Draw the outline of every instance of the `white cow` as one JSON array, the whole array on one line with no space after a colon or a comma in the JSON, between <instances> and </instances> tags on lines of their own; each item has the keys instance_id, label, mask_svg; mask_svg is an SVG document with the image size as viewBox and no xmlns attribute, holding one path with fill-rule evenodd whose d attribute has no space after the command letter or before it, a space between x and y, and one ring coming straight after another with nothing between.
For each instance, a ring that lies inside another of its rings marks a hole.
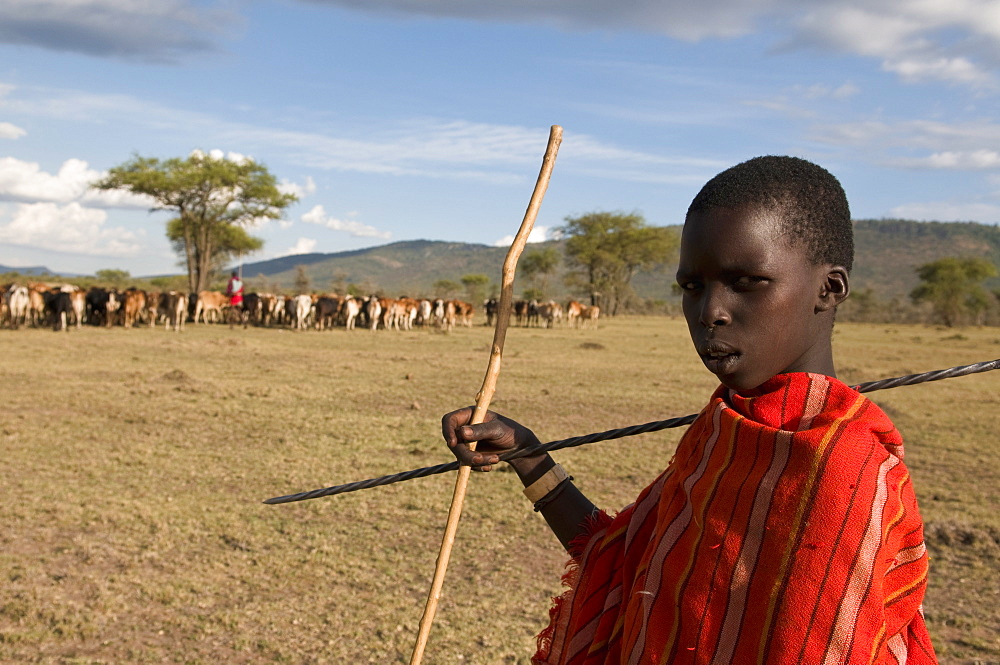
<instances>
[{"instance_id":1,"label":"white cow","mask_svg":"<svg viewBox=\"0 0 1000 665\"><path fill-rule=\"evenodd\" d=\"M382 306L377 296L369 296L366 301L365 305L365 309L371 331L375 333L382 313Z\"/></svg>"},{"instance_id":2,"label":"white cow","mask_svg":"<svg viewBox=\"0 0 1000 665\"><path fill-rule=\"evenodd\" d=\"M307 326L307 322L313 306L313 301L311 296L307 294L302 294L294 297L296 317L296 329L301 330L305 330Z\"/></svg>"},{"instance_id":3,"label":"white cow","mask_svg":"<svg viewBox=\"0 0 1000 665\"><path fill-rule=\"evenodd\" d=\"M420 326L425 326L431 323L432 311L432 303L426 299L419 300L418 316L417 321Z\"/></svg>"},{"instance_id":4,"label":"white cow","mask_svg":"<svg viewBox=\"0 0 1000 665\"><path fill-rule=\"evenodd\" d=\"M360 310L360 306L357 300L352 296L349 295L345 297L341 312L346 329L351 330L355 329L355 322Z\"/></svg>"},{"instance_id":5,"label":"white cow","mask_svg":"<svg viewBox=\"0 0 1000 665\"><path fill-rule=\"evenodd\" d=\"M28 315L30 302L28 287L13 284L4 295L4 299L8 307L11 323L11 327L15 329L20 325L26 324Z\"/></svg>"}]
</instances>

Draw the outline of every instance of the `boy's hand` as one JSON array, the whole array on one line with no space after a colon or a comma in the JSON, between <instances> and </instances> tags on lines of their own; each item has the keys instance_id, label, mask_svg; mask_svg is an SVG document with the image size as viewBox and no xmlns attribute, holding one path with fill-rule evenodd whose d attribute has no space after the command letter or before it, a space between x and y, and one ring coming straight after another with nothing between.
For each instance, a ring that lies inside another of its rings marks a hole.
<instances>
[{"instance_id":1,"label":"boy's hand","mask_svg":"<svg viewBox=\"0 0 1000 665\"><path fill-rule=\"evenodd\" d=\"M488 410L483 423L476 425L468 425L474 410L472 406L447 413L442 419L442 434L449 448L462 465L467 465L478 471L489 471L500 461L498 454L538 444L538 439L531 430L514 421ZM468 442L478 442L475 451L469 449Z\"/></svg>"}]
</instances>

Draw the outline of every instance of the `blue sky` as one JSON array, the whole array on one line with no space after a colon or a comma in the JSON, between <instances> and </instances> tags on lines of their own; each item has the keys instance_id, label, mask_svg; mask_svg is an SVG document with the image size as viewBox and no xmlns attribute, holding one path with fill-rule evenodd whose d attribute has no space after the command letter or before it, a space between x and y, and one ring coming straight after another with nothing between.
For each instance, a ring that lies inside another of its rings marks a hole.
<instances>
[{"instance_id":1,"label":"blue sky","mask_svg":"<svg viewBox=\"0 0 1000 665\"><path fill-rule=\"evenodd\" d=\"M1000 4L994 0L841 1L819 0L596 1L592 0L311 0L5 0L0 7L0 264L87 273L110 267L141 275L180 271L163 233L169 212L149 212L148 202L92 191L87 184L134 155L168 158L201 151L260 160L299 200L282 218L254 229L266 245L251 261L304 252L334 252L417 238L497 244L515 231L525 210L550 125L562 124L566 137L537 224L541 235L573 216L597 210L637 211L654 225L677 224L702 183L723 168L758 154L792 154L817 161L842 179L856 218L1000 221Z\"/></svg>"}]
</instances>

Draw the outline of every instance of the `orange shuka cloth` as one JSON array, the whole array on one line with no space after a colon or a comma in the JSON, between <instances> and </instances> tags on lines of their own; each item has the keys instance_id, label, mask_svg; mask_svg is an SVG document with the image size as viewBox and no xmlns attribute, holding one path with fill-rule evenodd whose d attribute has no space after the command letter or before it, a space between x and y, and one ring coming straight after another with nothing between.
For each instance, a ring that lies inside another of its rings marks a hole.
<instances>
[{"instance_id":1,"label":"orange shuka cloth","mask_svg":"<svg viewBox=\"0 0 1000 665\"><path fill-rule=\"evenodd\" d=\"M922 665L937 662L920 610L928 574L923 529L908 471L902 462L902 440L891 421L876 405L838 380L815 374L783 374L742 395L721 386L682 439L666 471L616 518L600 513L577 550L566 577L570 589L554 603L549 627L540 634L535 664L754 664L863 665L873 663Z\"/></svg>"}]
</instances>

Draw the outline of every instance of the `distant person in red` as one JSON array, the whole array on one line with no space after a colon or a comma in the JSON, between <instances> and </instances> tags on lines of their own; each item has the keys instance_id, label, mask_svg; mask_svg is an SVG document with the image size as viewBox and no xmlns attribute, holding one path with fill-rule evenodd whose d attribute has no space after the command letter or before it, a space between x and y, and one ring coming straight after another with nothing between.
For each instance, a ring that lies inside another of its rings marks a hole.
<instances>
[{"instance_id":1,"label":"distant person in red","mask_svg":"<svg viewBox=\"0 0 1000 665\"><path fill-rule=\"evenodd\" d=\"M243 298L244 285L239 276L238 271L233 271L227 286L226 294L229 298L229 305L234 308L242 306Z\"/></svg>"},{"instance_id":2,"label":"distant person in red","mask_svg":"<svg viewBox=\"0 0 1000 665\"><path fill-rule=\"evenodd\" d=\"M242 307L243 300L244 284L240 278L238 271L233 271L230 279L227 285L226 294L229 300L229 310L227 316L231 329L233 328L237 320L243 318Z\"/></svg>"}]
</instances>

